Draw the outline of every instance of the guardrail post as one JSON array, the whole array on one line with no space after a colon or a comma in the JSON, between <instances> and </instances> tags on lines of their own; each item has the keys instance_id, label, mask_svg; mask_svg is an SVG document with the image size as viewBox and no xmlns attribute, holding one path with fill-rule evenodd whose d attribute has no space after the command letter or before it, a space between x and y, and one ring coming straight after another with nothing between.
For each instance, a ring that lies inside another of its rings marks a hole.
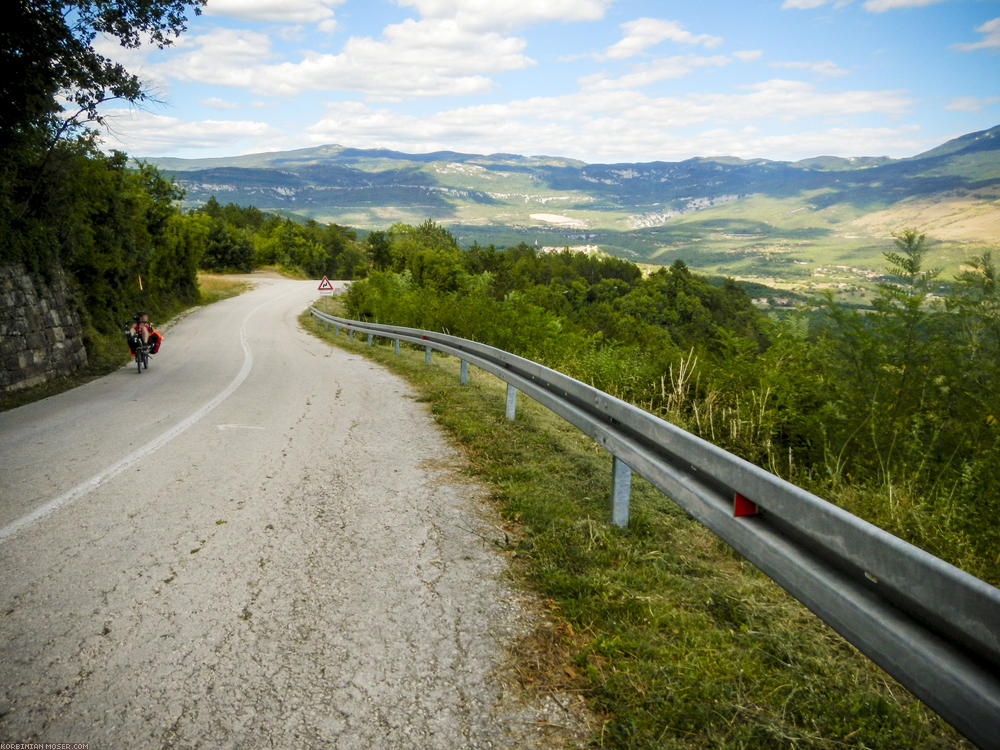
<instances>
[{"instance_id":1,"label":"guardrail post","mask_svg":"<svg viewBox=\"0 0 1000 750\"><path fill-rule=\"evenodd\" d=\"M367 342L368 346L372 346L374 337L372 333L368 333L367 340Z\"/></svg>"},{"instance_id":2,"label":"guardrail post","mask_svg":"<svg viewBox=\"0 0 1000 750\"><path fill-rule=\"evenodd\" d=\"M394 351L395 355L400 353L400 341L397 337L395 340Z\"/></svg>"},{"instance_id":3,"label":"guardrail post","mask_svg":"<svg viewBox=\"0 0 1000 750\"><path fill-rule=\"evenodd\" d=\"M430 366L431 363L431 347L426 345L425 350L425 363Z\"/></svg>"},{"instance_id":4,"label":"guardrail post","mask_svg":"<svg viewBox=\"0 0 1000 750\"><path fill-rule=\"evenodd\" d=\"M631 481L632 469L615 455L613 459L612 484L612 524L623 528L628 526Z\"/></svg>"},{"instance_id":5,"label":"guardrail post","mask_svg":"<svg viewBox=\"0 0 1000 750\"><path fill-rule=\"evenodd\" d=\"M506 389L506 418L509 420L514 420L516 415L516 405L517 389L512 385L508 383Z\"/></svg>"},{"instance_id":6,"label":"guardrail post","mask_svg":"<svg viewBox=\"0 0 1000 750\"><path fill-rule=\"evenodd\" d=\"M334 326L335 336L339 336L340 325L334 324Z\"/></svg>"},{"instance_id":7,"label":"guardrail post","mask_svg":"<svg viewBox=\"0 0 1000 750\"><path fill-rule=\"evenodd\" d=\"M464 359L460 361L460 385L467 385L468 379L468 362Z\"/></svg>"},{"instance_id":8,"label":"guardrail post","mask_svg":"<svg viewBox=\"0 0 1000 750\"><path fill-rule=\"evenodd\" d=\"M354 329L349 327L348 330L349 340L353 341L354 339Z\"/></svg>"}]
</instances>

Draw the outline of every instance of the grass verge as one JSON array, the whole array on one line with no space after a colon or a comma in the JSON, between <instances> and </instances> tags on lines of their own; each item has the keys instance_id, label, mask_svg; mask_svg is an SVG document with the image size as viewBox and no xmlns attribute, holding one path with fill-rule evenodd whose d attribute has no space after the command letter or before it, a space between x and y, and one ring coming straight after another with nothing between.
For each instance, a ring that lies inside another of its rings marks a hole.
<instances>
[{"instance_id":1,"label":"grass verge","mask_svg":"<svg viewBox=\"0 0 1000 750\"><path fill-rule=\"evenodd\" d=\"M582 691L602 721L591 739L593 746L621 748L832 748L971 747L949 726L796 601L646 482L634 476L630 525L623 531L609 525L611 456L561 419L522 395L514 422L504 418L504 384L471 367L468 387L459 386L458 361L435 353L431 368L424 363L424 350L405 347L395 356L391 342L368 346L364 337L351 341L303 314L302 325L317 336L377 361L409 380L467 459L468 472L491 489L491 496L506 521L504 543L514 576L541 596L561 622L560 637L548 646L558 656L543 667L550 675L534 681ZM338 314L338 299L321 300Z\"/></svg>"},{"instance_id":2,"label":"grass verge","mask_svg":"<svg viewBox=\"0 0 1000 750\"><path fill-rule=\"evenodd\" d=\"M198 306L203 306L244 293L251 288L251 284L243 279L235 279L222 274L198 273L199 295Z\"/></svg>"}]
</instances>

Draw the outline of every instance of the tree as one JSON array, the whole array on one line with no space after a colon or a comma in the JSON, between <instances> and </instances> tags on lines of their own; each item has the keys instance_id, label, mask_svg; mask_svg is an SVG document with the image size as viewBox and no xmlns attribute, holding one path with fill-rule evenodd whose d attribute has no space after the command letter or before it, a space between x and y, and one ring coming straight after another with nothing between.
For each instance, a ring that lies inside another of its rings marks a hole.
<instances>
[{"instance_id":1,"label":"tree","mask_svg":"<svg viewBox=\"0 0 1000 750\"><path fill-rule=\"evenodd\" d=\"M137 76L97 52L92 45L99 33L116 38L124 48L134 49L147 41L161 48L186 29L186 13L190 7L198 15L206 0L13 0L5 5L4 23L0 25L0 96L5 105L0 112L0 154L40 137L45 147L50 148L58 137L78 129L88 121L100 122L99 105L106 101L119 99L134 103L148 99L148 94ZM61 99L77 110L63 120Z\"/></svg>"},{"instance_id":2,"label":"tree","mask_svg":"<svg viewBox=\"0 0 1000 750\"><path fill-rule=\"evenodd\" d=\"M873 300L875 329L885 356L884 368L888 375L888 393L892 395L888 421L895 427L896 420L907 418L917 407L925 391L924 383L934 372L933 366L939 359L934 353L936 342L933 328L936 319L928 305L933 280L939 273L938 269L924 270L923 266L926 253L925 236L914 229L907 229L894 235L897 251L884 253L891 274L901 281L879 284L880 294Z\"/></svg>"},{"instance_id":3,"label":"tree","mask_svg":"<svg viewBox=\"0 0 1000 750\"><path fill-rule=\"evenodd\" d=\"M998 270L990 250L966 261L966 268L957 276L954 291L946 303L955 322L949 326L949 336L956 354L950 366L953 372L961 375L961 387L953 389L957 408L961 410L968 430L966 435L985 423L992 431L1000 418L1000 287L997 283Z\"/></svg>"},{"instance_id":4,"label":"tree","mask_svg":"<svg viewBox=\"0 0 1000 750\"><path fill-rule=\"evenodd\" d=\"M392 260L390 236L386 231L373 231L368 236L366 240L367 248L372 265L379 270L386 270L391 264Z\"/></svg>"},{"instance_id":5,"label":"tree","mask_svg":"<svg viewBox=\"0 0 1000 750\"><path fill-rule=\"evenodd\" d=\"M962 313L963 333L972 349L991 349L995 352L1000 351L1000 286L997 282L998 270L991 251L987 250L980 255L974 257L966 262L966 269L956 276L956 294L949 302L949 308Z\"/></svg>"},{"instance_id":6,"label":"tree","mask_svg":"<svg viewBox=\"0 0 1000 750\"><path fill-rule=\"evenodd\" d=\"M220 219L222 216L222 207L214 194L198 209L198 212L202 213L213 219Z\"/></svg>"},{"instance_id":7,"label":"tree","mask_svg":"<svg viewBox=\"0 0 1000 750\"><path fill-rule=\"evenodd\" d=\"M201 266L207 270L220 271L235 271L248 272L253 270L254 251L253 244L244 232L220 220L213 220L206 237L204 254L201 259Z\"/></svg>"}]
</instances>

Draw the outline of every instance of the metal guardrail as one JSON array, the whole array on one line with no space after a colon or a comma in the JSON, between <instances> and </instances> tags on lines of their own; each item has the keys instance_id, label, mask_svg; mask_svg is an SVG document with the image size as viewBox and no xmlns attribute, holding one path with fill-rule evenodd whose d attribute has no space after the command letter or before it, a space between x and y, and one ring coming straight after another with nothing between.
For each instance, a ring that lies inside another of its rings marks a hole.
<instances>
[{"instance_id":1,"label":"metal guardrail","mask_svg":"<svg viewBox=\"0 0 1000 750\"><path fill-rule=\"evenodd\" d=\"M342 319L311 308L311 314L328 326L366 334L370 345L376 336L406 342L425 347L428 364L433 349L461 359L461 383L466 383L468 362L507 382L507 418L513 419L519 390L575 425L613 455L612 522L626 526L631 470L641 475L764 572L978 746L1000 749L1000 590L772 474L634 406L551 369L490 346L436 332Z\"/></svg>"}]
</instances>

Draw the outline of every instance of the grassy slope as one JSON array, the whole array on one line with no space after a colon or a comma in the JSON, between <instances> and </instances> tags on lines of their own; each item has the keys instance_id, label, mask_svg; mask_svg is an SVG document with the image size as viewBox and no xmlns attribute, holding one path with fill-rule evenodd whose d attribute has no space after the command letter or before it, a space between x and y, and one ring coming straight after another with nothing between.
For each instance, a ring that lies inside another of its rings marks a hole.
<instances>
[{"instance_id":1,"label":"grassy slope","mask_svg":"<svg viewBox=\"0 0 1000 750\"><path fill-rule=\"evenodd\" d=\"M362 338L352 343L303 315L302 324L316 335L382 363L407 378L467 458L469 472L492 489L492 497L507 522L494 541L509 557L516 577L543 596L566 624L545 674L532 679L536 687L581 690L603 722L592 739L594 745L619 748L856 747L881 748L966 746L954 731L790 597L644 481L634 481L631 525L624 532L608 525L611 457L572 427L522 396L516 421L505 421L503 383L471 367L469 387L458 387L458 361L435 354L435 366L425 366L423 351L404 348L397 356L389 345L368 347ZM337 306L336 298L320 304Z\"/></svg>"}]
</instances>

